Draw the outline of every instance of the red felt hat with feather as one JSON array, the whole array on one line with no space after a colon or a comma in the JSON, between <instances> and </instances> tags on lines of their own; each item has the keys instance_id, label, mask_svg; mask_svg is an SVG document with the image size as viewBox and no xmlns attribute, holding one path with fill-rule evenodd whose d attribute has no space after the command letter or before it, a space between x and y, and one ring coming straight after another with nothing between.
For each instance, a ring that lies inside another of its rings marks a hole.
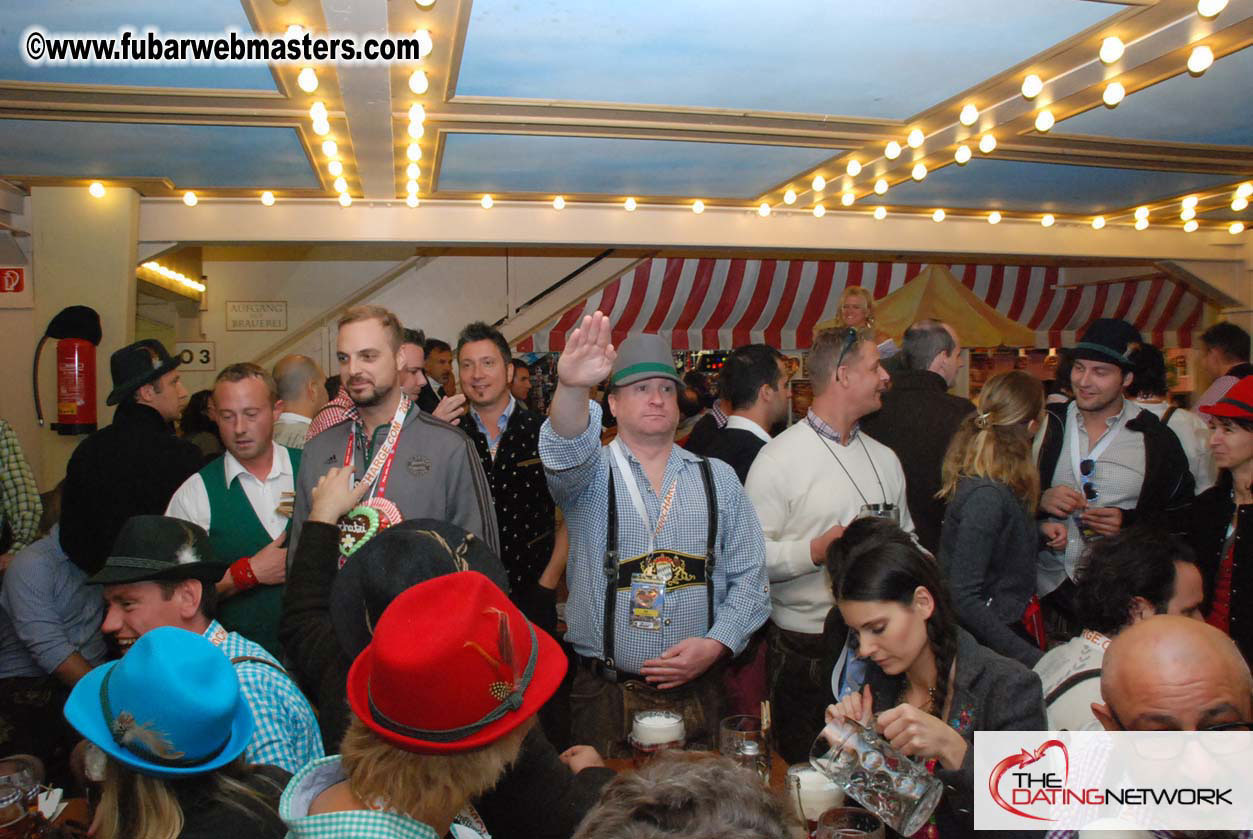
<instances>
[{"instance_id":1,"label":"red felt hat with feather","mask_svg":"<svg viewBox=\"0 0 1253 839\"><path fill-rule=\"evenodd\" d=\"M404 591L382 612L371 642L355 660L348 675L347 698L354 713L386 742L409 752L437 754L464 752L491 744L534 715L556 690L565 674L568 661L554 639L527 621L505 594L482 573L467 571L437 577Z\"/></svg>"}]
</instances>

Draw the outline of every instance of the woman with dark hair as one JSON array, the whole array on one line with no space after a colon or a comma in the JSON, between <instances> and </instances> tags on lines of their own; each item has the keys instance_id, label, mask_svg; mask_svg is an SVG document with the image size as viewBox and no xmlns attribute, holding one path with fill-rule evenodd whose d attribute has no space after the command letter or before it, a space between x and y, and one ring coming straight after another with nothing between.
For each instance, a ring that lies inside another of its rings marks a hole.
<instances>
[{"instance_id":1,"label":"woman with dark hair","mask_svg":"<svg viewBox=\"0 0 1253 839\"><path fill-rule=\"evenodd\" d=\"M874 727L901 752L924 762L946 786L933 822L920 836L960 837L973 834L974 731L1045 730L1046 722L1039 677L1017 662L992 652L959 627L949 595L937 567L897 525L882 519L864 518L853 521L829 549L827 561L838 610L848 628L857 656L868 661L865 686L827 709L827 720L855 720ZM1009 831L1001 835L1035 835Z\"/></svg>"},{"instance_id":2,"label":"woman with dark hair","mask_svg":"<svg viewBox=\"0 0 1253 839\"><path fill-rule=\"evenodd\" d=\"M1205 583L1206 601L1211 605L1206 621L1230 634L1247 660L1253 660L1253 615L1247 616L1240 608L1237 593L1247 591L1253 584L1253 375L1241 379L1217 402L1198 409L1208 415L1211 431L1210 448L1219 471L1216 484L1196 497L1187 510L1188 541L1195 550Z\"/></svg>"},{"instance_id":3,"label":"woman with dark hair","mask_svg":"<svg viewBox=\"0 0 1253 839\"><path fill-rule=\"evenodd\" d=\"M224 450L218 427L212 416L212 391L207 389L195 392L190 398L181 415L179 422L179 435L198 447L206 463L222 454Z\"/></svg>"}]
</instances>

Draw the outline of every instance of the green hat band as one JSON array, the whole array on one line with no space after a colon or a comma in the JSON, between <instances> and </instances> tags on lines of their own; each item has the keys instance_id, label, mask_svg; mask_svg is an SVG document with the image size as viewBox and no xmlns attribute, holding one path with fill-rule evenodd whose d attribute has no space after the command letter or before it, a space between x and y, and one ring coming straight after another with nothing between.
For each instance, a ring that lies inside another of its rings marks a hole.
<instances>
[{"instance_id":1,"label":"green hat band","mask_svg":"<svg viewBox=\"0 0 1253 839\"><path fill-rule=\"evenodd\" d=\"M677 379L678 378L673 365L660 362L641 362L623 368L613 375L611 383L616 384L624 378L636 375L640 373L652 373Z\"/></svg>"}]
</instances>

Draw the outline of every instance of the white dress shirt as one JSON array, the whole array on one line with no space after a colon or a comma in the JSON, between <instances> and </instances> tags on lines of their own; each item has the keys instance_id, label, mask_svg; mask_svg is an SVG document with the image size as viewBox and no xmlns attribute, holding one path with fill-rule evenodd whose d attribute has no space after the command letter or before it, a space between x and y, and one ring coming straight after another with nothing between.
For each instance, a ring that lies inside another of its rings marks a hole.
<instances>
[{"instance_id":1,"label":"white dress shirt","mask_svg":"<svg viewBox=\"0 0 1253 839\"><path fill-rule=\"evenodd\" d=\"M226 483L228 487L238 478L247 497L259 521L272 538L276 538L287 527L288 519L277 511L283 499L283 492L294 492L294 474L289 454L285 447L276 445L270 471L264 482L246 470L230 452L224 454L224 470ZM211 513L208 493L201 473L196 473L186 480L174 494L166 510L166 515L194 523L208 531L211 524Z\"/></svg>"},{"instance_id":2,"label":"white dress shirt","mask_svg":"<svg viewBox=\"0 0 1253 839\"><path fill-rule=\"evenodd\" d=\"M732 415L727 418L725 428L734 428L748 431L766 443L770 442L771 438L767 431L752 420L739 415Z\"/></svg>"}]
</instances>

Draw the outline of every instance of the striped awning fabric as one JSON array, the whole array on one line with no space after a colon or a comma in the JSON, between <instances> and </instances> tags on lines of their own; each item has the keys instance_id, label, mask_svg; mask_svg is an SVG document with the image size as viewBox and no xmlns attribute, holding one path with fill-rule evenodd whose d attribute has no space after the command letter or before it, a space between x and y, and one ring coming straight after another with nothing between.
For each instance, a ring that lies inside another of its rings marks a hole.
<instances>
[{"instance_id":1,"label":"striped awning fabric","mask_svg":"<svg viewBox=\"0 0 1253 839\"><path fill-rule=\"evenodd\" d=\"M916 278L924 263L694 258L654 258L643 262L518 343L521 352L561 351L568 335L584 316L598 310L609 314L615 343L631 332L655 332L669 337L675 350L725 349L761 341L784 350L803 350L811 344L814 325L835 316L841 291L851 285L866 287L879 300ZM1192 332L1201 325L1205 302L1199 294L1166 277L1067 288L1058 286L1057 267L954 264L945 266L988 305L1034 331L1038 348L1067 346L1093 320L1100 317L1118 317L1134 323L1148 341L1162 347L1191 347Z\"/></svg>"}]
</instances>

